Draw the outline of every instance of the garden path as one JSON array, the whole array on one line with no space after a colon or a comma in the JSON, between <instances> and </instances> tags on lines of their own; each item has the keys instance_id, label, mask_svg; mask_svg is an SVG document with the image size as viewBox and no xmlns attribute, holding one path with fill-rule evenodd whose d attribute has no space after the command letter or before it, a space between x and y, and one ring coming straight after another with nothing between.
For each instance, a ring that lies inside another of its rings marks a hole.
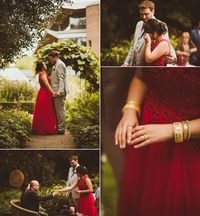
<instances>
[{"instance_id":1,"label":"garden path","mask_svg":"<svg viewBox=\"0 0 200 216\"><path fill-rule=\"evenodd\" d=\"M72 149L76 148L76 144L75 144L72 136L69 131L66 130L66 133L63 135L31 135L30 139L26 144L24 148L41 149L66 149L68 148Z\"/></svg>"}]
</instances>

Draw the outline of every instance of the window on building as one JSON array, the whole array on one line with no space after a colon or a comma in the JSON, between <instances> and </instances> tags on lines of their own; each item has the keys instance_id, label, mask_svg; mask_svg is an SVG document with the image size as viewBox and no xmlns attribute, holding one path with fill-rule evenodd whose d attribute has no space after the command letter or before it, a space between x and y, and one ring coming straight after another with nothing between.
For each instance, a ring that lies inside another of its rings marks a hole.
<instances>
[{"instance_id":1,"label":"window on building","mask_svg":"<svg viewBox=\"0 0 200 216\"><path fill-rule=\"evenodd\" d=\"M80 44L86 46L87 44L86 38L82 37L78 37L80 38L71 38L69 39L78 44Z\"/></svg>"},{"instance_id":2,"label":"window on building","mask_svg":"<svg viewBox=\"0 0 200 216\"><path fill-rule=\"evenodd\" d=\"M88 42L88 46L91 47L92 47L92 41L90 39Z\"/></svg>"},{"instance_id":3,"label":"window on building","mask_svg":"<svg viewBox=\"0 0 200 216\"><path fill-rule=\"evenodd\" d=\"M71 29L86 29L86 17L70 17L69 19L69 23L71 27Z\"/></svg>"}]
</instances>

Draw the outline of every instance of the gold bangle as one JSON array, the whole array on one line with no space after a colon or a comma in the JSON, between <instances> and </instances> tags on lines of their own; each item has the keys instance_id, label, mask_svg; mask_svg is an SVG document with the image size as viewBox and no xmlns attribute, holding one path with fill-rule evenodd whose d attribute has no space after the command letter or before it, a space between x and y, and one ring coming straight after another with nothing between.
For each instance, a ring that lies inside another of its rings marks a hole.
<instances>
[{"instance_id":1,"label":"gold bangle","mask_svg":"<svg viewBox=\"0 0 200 216\"><path fill-rule=\"evenodd\" d=\"M133 109L137 111L140 116L141 110L139 104L134 101L128 101L123 108L122 111L123 112L127 109Z\"/></svg>"},{"instance_id":2,"label":"gold bangle","mask_svg":"<svg viewBox=\"0 0 200 216\"><path fill-rule=\"evenodd\" d=\"M128 109L133 109L138 112L139 116L140 114L140 109L136 106L132 104L127 104L123 107L122 112L123 112Z\"/></svg>"},{"instance_id":3,"label":"gold bangle","mask_svg":"<svg viewBox=\"0 0 200 216\"><path fill-rule=\"evenodd\" d=\"M187 139L188 141L191 137L191 132L192 134L190 121L186 120L186 122L188 126L188 134Z\"/></svg>"},{"instance_id":4,"label":"gold bangle","mask_svg":"<svg viewBox=\"0 0 200 216\"><path fill-rule=\"evenodd\" d=\"M179 143L184 141L183 130L182 123L180 122L174 122L173 125L174 137L175 143Z\"/></svg>"},{"instance_id":5,"label":"gold bangle","mask_svg":"<svg viewBox=\"0 0 200 216\"><path fill-rule=\"evenodd\" d=\"M182 121L181 123L182 123L183 130L183 134L184 140L187 140L188 138L189 131L189 127L186 121Z\"/></svg>"}]
</instances>

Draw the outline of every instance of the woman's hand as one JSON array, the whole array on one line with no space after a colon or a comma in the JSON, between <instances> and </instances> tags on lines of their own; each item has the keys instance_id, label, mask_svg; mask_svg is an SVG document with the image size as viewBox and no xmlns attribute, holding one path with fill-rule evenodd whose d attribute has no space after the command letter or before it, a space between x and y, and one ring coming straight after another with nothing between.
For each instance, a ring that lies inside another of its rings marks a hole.
<instances>
[{"instance_id":1,"label":"woman's hand","mask_svg":"<svg viewBox=\"0 0 200 216\"><path fill-rule=\"evenodd\" d=\"M147 46L147 44L151 45L151 39L150 34L146 33L145 32L144 37L146 44Z\"/></svg>"},{"instance_id":2,"label":"woman's hand","mask_svg":"<svg viewBox=\"0 0 200 216\"><path fill-rule=\"evenodd\" d=\"M172 139L173 139L174 135L173 134L173 129L172 124L151 124L147 125L137 126L132 130L132 134L131 141L130 145L134 145L134 148L140 148L154 143L158 143L168 141Z\"/></svg>"},{"instance_id":3,"label":"woman's hand","mask_svg":"<svg viewBox=\"0 0 200 216\"><path fill-rule=\"evenodd\" d=\"M126 146L127 143L128 145L131 141L131 136L133 128L138 125L138 123L137 112L135 110L131 109L127 109L126 111L125 109L123 116L118 125L115 134L115 143L117 146L118 144L120 148L125 148Z\"/></svg>"},{"instance_id":4,"label":"woman's hand","mask_svg":"<svg viewBox=\"0 0 200 216\"><path fill-rule=\"evenodd\" d=\"M191 54L197 52L197 48L195 47L193 48L191 48L190 51Z\"/></svg>"}]
</instances>

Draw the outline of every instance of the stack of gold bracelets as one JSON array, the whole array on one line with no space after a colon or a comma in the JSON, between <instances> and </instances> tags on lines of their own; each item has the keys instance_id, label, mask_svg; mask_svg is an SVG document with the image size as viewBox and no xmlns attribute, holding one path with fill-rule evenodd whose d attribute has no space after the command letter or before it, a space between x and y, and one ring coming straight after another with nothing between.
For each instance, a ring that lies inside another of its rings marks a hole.
<instances>
[{"instance_id":1,"label":"stack of gold bracelets","mask_svg":"<svg viewBox=\"0 0 200 216\"><path fill-rule=\"evenodd\" d=\"M186 121L178 122L174 122L173 125L174 139L176 143L178 143L182 142L191 138L191 126L189 121L187 119ZM131 109L135 110L139 116L141 112L141 108L140 105L136 102L132 100L130 101L128 101L123 108L122 111L123 112L128 109Z\"/></svg>"},{"instance_id":2,"label":"stack of gold bracelets","mask_svg":"<svg viewBox=\"0 0 200 216\"><path fill-rule=\"evenodd\" d=\"M133 110L137 111L138 115L140 115L141 111L140 105L136 102L134 101L128 101L123 108L122 111L123 112L128 109L135 109Z\"/></svg>"},{"instance_id":3,"label":"stack of gold bracelets","mask_svg":"<svg viewBox=\"0 0 200 216\"><path fill-rule=\"evenodd\" d=\"M178 143L182 142L186 140L189 140L191 136L191 126L189 121L187 120L185 121L179 122L175 122L173 123L174 139L176 143Z\"/></svg>"}]
</instances>

